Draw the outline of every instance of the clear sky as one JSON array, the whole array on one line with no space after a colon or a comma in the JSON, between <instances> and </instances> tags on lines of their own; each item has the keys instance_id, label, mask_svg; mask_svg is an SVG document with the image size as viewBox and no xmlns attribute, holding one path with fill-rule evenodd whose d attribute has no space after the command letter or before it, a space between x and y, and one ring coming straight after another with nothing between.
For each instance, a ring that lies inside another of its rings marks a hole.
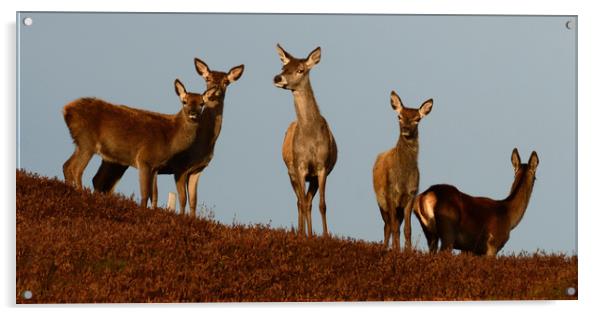
<instances>
[{"instance_id":1,"label":"clear sky","mask_svg":"<svg viewBox=\"0 0 602 316\"><path fill-rule=\"evenodd\" d=\"M199 179L199 202L213 209L216 219L225 223L268 223L276 227L297 226L296 202L280 152L285 131L295 116L291 92L274 87L272 79L282 67L274 46L279 43L292 55L303 58L318 45L322 48L322 60L309 74L318 103L331 128L339 148L338 162L328 179L327 194L329 230L336 235L381 242L384 228L372 187L372 167L377 154L394 146L399 134L396 116L389 103L390 90L395 90L407 107L417 107L428 98L434 98L433 110L420 124L420 192L437 183L451 183L468 194L502 199L508 194L513 177L510 159L512 149L517 146L524 162L535 149L540 157L537 180L527 212L504 248L504 253L540 250L577 253L576 228L577 205L576 170L576 18L564 16L410 16L325 15L161 14L22 13L18 18L32 17L31 27L18 23L18 65L19 79L18 166L41 174L62 178L62 165L74 148L61 114L61 107L78 97L95 96L114 103L175 114L181 107L173 87L174 78L180 78L189 91L205 91L204 81L194 70L193 57L201 58L213 69L225 71L238 64L245 64L245 74L227 90L223 122L213 161ZM137 169L130 168L118 186L119 193L139 195ZM167 192L176 190L172 176L159 176L160 205L166 203ZM84 182L88 187L101 159L95 156L84 173ZM413 241L424 249L425 241L418 223L413 217ZM313 213L314 232L322 232L316 198Z\"/></svg>"}]
</instances>

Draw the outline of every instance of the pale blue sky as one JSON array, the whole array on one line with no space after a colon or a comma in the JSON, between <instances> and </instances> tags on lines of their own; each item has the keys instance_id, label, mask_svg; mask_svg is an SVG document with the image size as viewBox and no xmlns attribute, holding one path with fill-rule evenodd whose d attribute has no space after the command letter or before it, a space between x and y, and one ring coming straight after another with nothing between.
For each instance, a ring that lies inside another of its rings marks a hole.
<instances>
[{"instance_id":1,"label":"pale blue sky","mask_svg":"<svg viewBox=\"0 0 602 316\"><path fill-rule=\"evenodd\" d=\"M416 107L429 97L434 99L433 111L420 124L420 192L436 183L452 183L466 193L501 199L508 195L513 175L510 159L512 149L517 146L524 161L536 149L540 159L536 184L528 210L503 250L507 252L538 249L576 253L576 17L570 16L427 16L317 15L22 13L17 18L33 17L32 27L18 23L19 58L19 82L18 163L21 168L62 179L62 165L74 149L60 111L66 103L81 96L95 96L111 102L167 113L176 113L180 106L173 89L173 79L180 78L189 91L204 91L204 80L194 71L193 57L201 58L212 68L224 71L244 62L245 74L229 88L225 101L224 122L213 161L200 178L199 201L213 208L217 220L226 223L269 223L277 227L297 226L296 202L280 152L285 129L295 117L291 92L274 87L271 80L282 68L274 47L278 42L295 57L304 57L317 46L322 46L322 60L311 72L312 86L323 114L329 122L339 147L339 161L328 179L327 194L329 230L336 235L375 241L382 240L382 222L372 190L371 171L377 154L394 146L399 134L396 117L389 104L389 92L395 89L406 106ZM118 186L119 193L139 195L137 169L130 168ZM172 176L159 177L160 203L165 203L167 191L176 191ZM84 182L89 187L100 160L96 156L85 171ZM413 240L425 249L425 241L417 221L413 218ZM316 198L313 213L315 231L322 232ZM565 27L570 19L573 29Z\"/></svg>"}]
</instances>

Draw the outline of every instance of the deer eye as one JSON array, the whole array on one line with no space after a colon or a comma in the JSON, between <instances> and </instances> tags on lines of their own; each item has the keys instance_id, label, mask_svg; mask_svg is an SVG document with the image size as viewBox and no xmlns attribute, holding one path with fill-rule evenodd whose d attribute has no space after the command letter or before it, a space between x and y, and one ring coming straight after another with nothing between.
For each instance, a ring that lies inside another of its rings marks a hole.
<instances>
[{"instance_id":1,"label":"deer eye","mask_svg":"<svg viewBox=\"0 0 602 316\"><path fill-rule=\"evenodd\" d=\"M302 69L298 69L297 72L299 74L301 74L305 71Z\"/></svg>"}]
</instances>

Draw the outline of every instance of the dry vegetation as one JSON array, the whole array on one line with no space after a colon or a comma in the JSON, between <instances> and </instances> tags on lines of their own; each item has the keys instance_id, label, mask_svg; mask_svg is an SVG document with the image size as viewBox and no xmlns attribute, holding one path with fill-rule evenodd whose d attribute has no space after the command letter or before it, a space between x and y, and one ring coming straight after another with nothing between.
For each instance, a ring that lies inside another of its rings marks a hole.
<instances>
[{"instance_id":1,"label":"dry vegetation","mask_svg":"<svg viewBox=\"0 0 602 316\"><path fill-rule=\"evenodd\" d=\"M75 190L61 181L17 171L16 223L16 290L18 303L139 302L333 301L523 299L575 299L578 295L568 296L564 293L568 287L577 288L577 257L539 254L497 257L493 259L464 255L437 254L431 255L418 251L407 253L385 252L379 244L336 238L299 238L291 231L263 226L224 225L211 220L200 220L174 214L163 209L140 208L134 201L123 197ZM27 290L32 291L32 299L26 300L20 295Z\"/></svg>"}]
</instances>

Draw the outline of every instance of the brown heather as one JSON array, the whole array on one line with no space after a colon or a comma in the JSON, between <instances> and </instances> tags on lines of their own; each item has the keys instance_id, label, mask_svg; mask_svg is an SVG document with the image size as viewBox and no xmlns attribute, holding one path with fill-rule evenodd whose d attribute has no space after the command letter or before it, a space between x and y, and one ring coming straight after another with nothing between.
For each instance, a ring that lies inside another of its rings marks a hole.
<instances>
[{"instance_id":1,"label":"brown heather","mask_svg":"<svg viewBox=\"0 0 602 316\"><path fill-rule=\"evenodd\" d=\"M445 253L429 254L419 251L397 252L384 250L381 244L333 237L300 238L294 232L263 226L223 225L214 221L177 215L166 210L141 208L132 200L121 196L100 194L77 190L61 181L17 171L16 222L16 303L153 302L332 301L531 299L576 299L565 294L568 287L577 288L577 256L528 254L490 258ZM32 298L26 301L20 294L27 290L32 292Z\"/></svg>"}]
</instances>

